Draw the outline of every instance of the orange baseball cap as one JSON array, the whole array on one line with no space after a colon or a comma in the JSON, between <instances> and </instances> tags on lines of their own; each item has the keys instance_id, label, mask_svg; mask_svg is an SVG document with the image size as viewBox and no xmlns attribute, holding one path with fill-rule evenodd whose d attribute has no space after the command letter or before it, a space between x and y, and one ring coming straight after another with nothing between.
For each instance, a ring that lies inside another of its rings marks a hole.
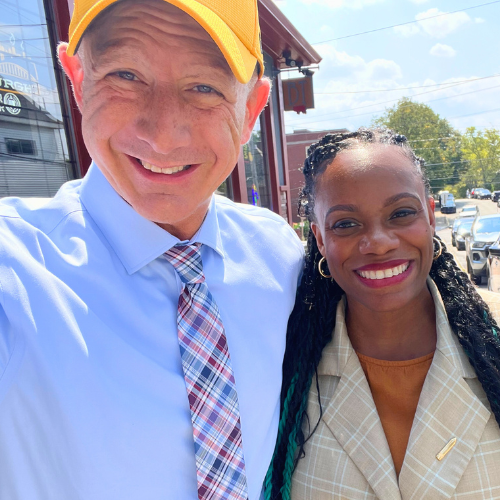
<instances>
[{"instance_id":1,"label":"orange baseball cap","mask_svg":"<svg viewBox=\"0 0 500 500\"><path fill-rule=\"evenodd\" d=\"M262 77L264 69L263 58L260 42L260 31L257 4L257 0L164 0L185 12L198 22L210 35L221 51L237 79L242 83L247 83L253 75L257 61L261 67L259 77ZM74 9L69 29L69 43L67 52L70 57L74 55L85 31L92 21L106 8L119 0L74 0Z\"/></svg>"}]
</instances>

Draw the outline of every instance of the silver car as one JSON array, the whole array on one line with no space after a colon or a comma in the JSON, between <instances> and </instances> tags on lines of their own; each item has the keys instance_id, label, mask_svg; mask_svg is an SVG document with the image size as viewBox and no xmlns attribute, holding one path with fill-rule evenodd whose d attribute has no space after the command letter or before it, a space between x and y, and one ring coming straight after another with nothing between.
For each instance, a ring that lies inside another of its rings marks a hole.
<instances>
[{"instance_id":1,"label":"silver car","mask_svg":"<svg viewBox=\"0 0 500 500\"><path fill-rule=\"evenodd\" d=\"M456 232L455 237L455 245L457 250L461 251L465 250L465 243L466 239L470 234L471 229L474 219L470 218L465 219L460 219L460 223Z\"/></svg>"},{"instance_id":2,"label":"silver car","mask_svg":"<svg viewBox=\"0 0 500 500\"><path fill-rule=\"evenodd\" d=\"M477 217L472 224L470 235L466 239L466 254L467 270L472 281L476 284L480 284L483 276L487 276L487 260L489 247L496 241L500 234L500 214L490 215Z\"/></svg>"},{"instance_id":3,"label":"silver car","mask_svg":"<svg viewBox=\"0 0 500 500\"><path fill-rule=\"evenodd\" d=\"M475 217L480 214L479 213L479 209L477 205L469 204L470 205L465 205L460 211L458 215L459 218L471 217Z\"/></svg>"}]
</instances>

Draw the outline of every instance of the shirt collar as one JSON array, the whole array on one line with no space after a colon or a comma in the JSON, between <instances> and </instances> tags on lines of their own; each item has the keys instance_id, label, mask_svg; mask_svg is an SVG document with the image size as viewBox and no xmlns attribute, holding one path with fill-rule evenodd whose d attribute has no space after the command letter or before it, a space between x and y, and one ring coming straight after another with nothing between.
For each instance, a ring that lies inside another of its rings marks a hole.
<instances>
[{"instance_id":1,"label":"shirt collar","mask_svg":"<svg viewBox=\"0 0 500 500\"><path fill-rule=\"evenodd\" d=\"M134 273L160 256L181 241L156 224L139 215L127 202L122 199L109 183L96 164L93 162L82 183L80 198L86 209L130 275ZM203 223L199 230L188 243L198 242L211 248L224 257L223 249L217 215L216 197L213 196Z\"/></svg>"},{"instance_id":2,"label":"shirt collar","mask_svg":"<svg viewBox=\"0 0 500 500\"><path fill-rule=\"evenodd\" d=\"M469 362L467 356L461 347L458 339L451 329L444 306L438 288L431 278L427 278L427 284L435 303L436 317L437 341L436 349L442 352L456 368L463 378L476 378L477 376L473 368ZM318 375L327 375L340 377L350 356L355 353L349 338L345 321L345 309L346 305L345 296L343 296L337 307L336 316L336 322L332 340L324 349L321 360L318 366Z\"/></svg>"}]
</instances>

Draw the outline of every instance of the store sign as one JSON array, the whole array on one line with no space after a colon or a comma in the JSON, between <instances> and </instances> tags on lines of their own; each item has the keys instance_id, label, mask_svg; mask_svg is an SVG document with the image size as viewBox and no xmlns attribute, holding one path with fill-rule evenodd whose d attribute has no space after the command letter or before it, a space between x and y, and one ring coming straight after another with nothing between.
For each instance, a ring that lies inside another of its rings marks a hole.
<instances>
[{"instance_id":1,"label":"store sign","mask_svg":"<svg viewBox=\"0 0 500 500\"><path fill-rule=\"evenodd\" d=\"M6 93L4 94L0 94L0 113L9 113L13 115L18 115L21 111L21 102L19 98L15 94L11 93Z\"/></svg>"},{"instance_id":2,"label":"store sign","mask_svg":"<svg viewBox=\"0 0 500 500\"><path fill-rule=\"evenodd\" d=\"M296 79L282 80L283 87L284 107L285 111L294 111L298 113L304 113L305 115L307 109L314 109L314 98L312 77L305 77Z\"/></svg>"}]
</instances>

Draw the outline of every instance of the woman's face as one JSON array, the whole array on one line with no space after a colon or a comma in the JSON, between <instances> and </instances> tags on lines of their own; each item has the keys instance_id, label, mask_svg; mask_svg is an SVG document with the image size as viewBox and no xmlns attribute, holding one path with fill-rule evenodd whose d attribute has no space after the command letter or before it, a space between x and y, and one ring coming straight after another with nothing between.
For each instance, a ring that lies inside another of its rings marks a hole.
<instances>
[{"instance_id":1,"label":"woman's face","mask_svg":"<svg viewBox=\"0 0 500 500\"><path fill-rule=\"evenodd\" d=\"M426 281L433 259L433 237L435 225L434 200L426 196L424 185L411 160L404 155L400 147L376 144L362 146L339 153L317 180L314 212L316 221L312 226L321 254L326 257L331 275L344 291L350 304L354 301L374 311L387 311L399 309L410 303L426 290Z\"/></svg>"}]
</instances>

